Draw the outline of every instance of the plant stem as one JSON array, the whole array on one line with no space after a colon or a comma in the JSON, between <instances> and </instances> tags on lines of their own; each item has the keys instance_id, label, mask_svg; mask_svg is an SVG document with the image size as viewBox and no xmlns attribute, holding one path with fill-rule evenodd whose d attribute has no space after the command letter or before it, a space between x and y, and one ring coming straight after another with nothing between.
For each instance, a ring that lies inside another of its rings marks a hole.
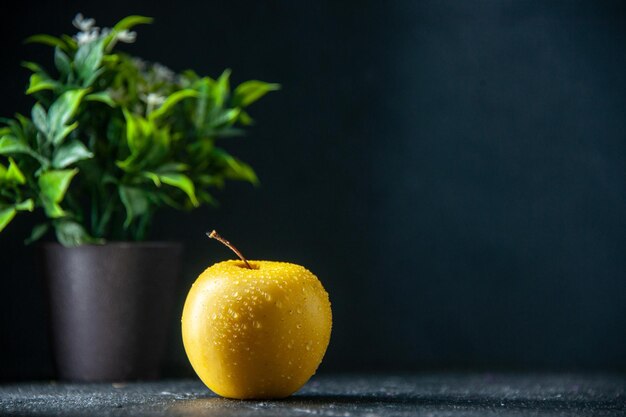
<instances>
[{"instance_id":1,"label":"plant stem","mask_svg":"<svg viewBox=\"0 0 626 417\"><path fill-rule=\"evenodd\" d=\"M151 220L151 214L149 212L139 217L136 228L134 236L134 241L141 241L145 240L146 235L148 226Z\"/></svg>"},{"instance_id":2,"label":"plant stem","mask_svg":"<svg viewBox=\"0 0 626 417\"><path fill-rule=\"evenodd\" d=\"M248 269L253 269L246 259L230 242L223 238L214 230L209 233L208 231L206 234L209 238L215 239L217 240L226 246L234 252L245 264Z\"/></svg>"},{"instance_id":3,"label":"plant stem","mask_svg":"<svg viewBox=\"0 0 626 417\"><path fill-rule=\"evenodd\" d=\"M98 237L98 223L99 225L98 212L99 198L96 188L92 188L91 195L91 233L93 237Z\"/></svg>"},{"instance_id":4,"label":"plant stem","mask_svg":"<svg viewBox=\"0 0 626 417\"><path fill-rule=\"evenodd\" d=\"M108 225L114 210L116 201L114 197L108 198L108 202L104 208L104 209L96 230L94 232L95 237L100 237L104 239Z\"/></svg>"}]
</instances>

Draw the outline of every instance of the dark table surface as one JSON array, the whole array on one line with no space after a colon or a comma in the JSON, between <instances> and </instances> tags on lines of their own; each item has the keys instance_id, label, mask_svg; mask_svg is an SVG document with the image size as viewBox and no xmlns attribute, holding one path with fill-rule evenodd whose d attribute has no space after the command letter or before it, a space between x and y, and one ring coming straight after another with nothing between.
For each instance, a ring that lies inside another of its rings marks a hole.
<instances>
[{"instance_id":1,"label":"dark table surface","mask_svg":"<svg viewBox=\"0 0 626 417\"><path fill-rule=\"evenodd\" d=\"M530 374L482 374L422 374L411 376L316 376L295 395L285 400L267 401L246 401L230 400L217 397L196 380L171 380L155 382L106 384L26 383L0 385L0 415L45 416L51 415L76 416L299 416L307 415L330 416L520 416L626 416L626 375Z\"/></svg>"}]
</instances>

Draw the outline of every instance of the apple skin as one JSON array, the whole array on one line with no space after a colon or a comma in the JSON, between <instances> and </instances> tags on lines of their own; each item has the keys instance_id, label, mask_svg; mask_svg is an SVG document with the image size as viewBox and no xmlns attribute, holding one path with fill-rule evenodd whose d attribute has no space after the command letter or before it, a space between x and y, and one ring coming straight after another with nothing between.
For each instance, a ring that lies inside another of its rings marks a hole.
<instances>
[{"instance_id":1,"label":"apple skin","mask_svg":"<svg viewBox=\"0 0 626 417\"><path fill-rule=\"evenodd\" d=\"M208 388L220 396L238 399L266 399L287 397L302 387L316 371L326 351L330 338L332 323L332 314L328 295L318 278L302 266L283 262L263 261L248 261L253 269L248 269L242 261L224 261L207 268L194 283L185 302L182 318L183 343L188 357L195 371Z\"/></svg>"}]
</instances>

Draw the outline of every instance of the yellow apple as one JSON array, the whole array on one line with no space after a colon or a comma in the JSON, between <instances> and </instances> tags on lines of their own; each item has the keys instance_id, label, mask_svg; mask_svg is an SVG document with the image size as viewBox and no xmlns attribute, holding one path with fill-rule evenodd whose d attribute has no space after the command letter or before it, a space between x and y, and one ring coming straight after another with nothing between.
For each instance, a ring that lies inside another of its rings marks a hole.
<instances>
[{"instance_id":1,"label":"yellow apple","mask_svg":"<svg viewBox=\"0 0 626 417\"><path fill-rule=\"evenodd\" d=\"M291 263L267 261L248 261L226 241L214 232L210 236L221 241L234 250L243 260L220 262L206 269L193 284L185 302L182 318L182 332L185 351L195 371L208 388L224 397L240 399L262 399L287 397L303 386L315 372L322 360L330 339L332 316L328 295L317 277L305 268Z\"/></svg>"}]
</instances>

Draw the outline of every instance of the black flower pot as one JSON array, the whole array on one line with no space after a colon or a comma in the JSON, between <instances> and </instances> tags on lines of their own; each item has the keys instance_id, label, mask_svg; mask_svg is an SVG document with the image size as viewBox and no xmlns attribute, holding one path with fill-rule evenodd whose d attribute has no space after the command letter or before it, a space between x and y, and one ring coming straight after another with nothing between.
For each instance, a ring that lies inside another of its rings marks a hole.
<instances>
[{"instance_id":1,"label":"black flower pot","mask_svg":"<svg viewBox=\"0 0 626 417\"><path fill-rule=\"evenodd\" d=\"M65 380L86 381L117 381L143 379L153 379L158 377L161 360L165 350L168 326L173 322L172 318L182 245L175 243L120 243L66 248L58 244L47 244L43 246L43 263L49 295L53 347L58 377Z\"/></svg>"}]
</instances>

